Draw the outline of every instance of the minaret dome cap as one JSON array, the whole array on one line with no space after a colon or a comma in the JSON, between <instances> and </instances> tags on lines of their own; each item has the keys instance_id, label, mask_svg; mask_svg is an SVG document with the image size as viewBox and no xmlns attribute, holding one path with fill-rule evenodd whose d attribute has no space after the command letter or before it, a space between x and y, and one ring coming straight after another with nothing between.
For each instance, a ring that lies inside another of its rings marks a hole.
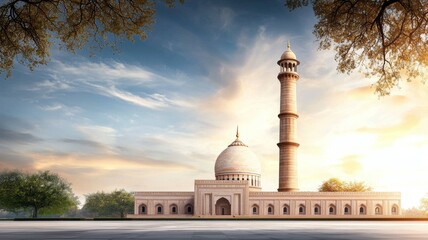
<instances>
[{"instance_id":1,"label":"minaret dome cap","mask_svg":"<svg viewBox=\"0 0 428 240\"><path fill-rule=\"evenodd\" d=\"M294 60L298 62L298 61L295 54L291 49L290 42L288 42L287 47L287 48L281 56L281 57L280 61L285 60Z\"/></svg>"}]
</instances>

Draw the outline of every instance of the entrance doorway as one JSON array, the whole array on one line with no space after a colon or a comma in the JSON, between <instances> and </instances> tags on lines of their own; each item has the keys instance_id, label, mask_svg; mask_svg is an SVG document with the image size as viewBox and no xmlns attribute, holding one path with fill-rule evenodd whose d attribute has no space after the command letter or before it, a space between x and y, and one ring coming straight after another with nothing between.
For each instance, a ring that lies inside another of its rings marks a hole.
<instances>
[{"instance_id":1,"label":"entrance doorway","mask_svg":"<svg viewBox=\"0 0 428 240\"><path fill-rule=\"evenodd\" d=\"M231 205L228 200L224 198L220 198L216 203L215 207L216 211L216 215L231 215Z\"/></svg>"}]
</instances>

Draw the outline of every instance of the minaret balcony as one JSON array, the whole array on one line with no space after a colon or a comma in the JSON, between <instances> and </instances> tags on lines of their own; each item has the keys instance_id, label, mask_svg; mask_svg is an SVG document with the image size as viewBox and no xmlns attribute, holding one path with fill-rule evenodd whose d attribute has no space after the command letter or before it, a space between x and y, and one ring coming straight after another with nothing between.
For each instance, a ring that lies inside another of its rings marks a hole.
<instances>
[{"instance_id":1,"label":"minaret balcony","mask_svg":"<svg viewBox=\"0 0 428 240\"><path fill-rule=\"evenodd\" d=\"M295 80L299 79L299 74L296 72L285 71L283 72L278 73L278 79L280 80L284 77L288 78L297 79Z\"/></svg>"}]
</instances>

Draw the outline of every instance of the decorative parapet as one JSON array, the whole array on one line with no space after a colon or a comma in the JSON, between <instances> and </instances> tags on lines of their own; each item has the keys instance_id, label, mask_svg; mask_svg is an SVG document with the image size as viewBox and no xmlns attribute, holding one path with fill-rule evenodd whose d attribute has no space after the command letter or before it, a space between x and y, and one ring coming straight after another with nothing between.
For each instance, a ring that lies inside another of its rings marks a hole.
<instances>
[{"instance_id":1,"label":"decorative parapet","mask_svg":"<svg viewBox=\"0 0 428 240\"><path fill-rule=\"evenodd\" d=\"M195 180L195 185L198 184L212 184L210 185L223 184L240 185L246 185L250 182L247 180Z\"/></svg>"},{"instance_id":2,"label":"decorative parapet","mask_svg":"<svg viewBox=\"0 0 428 240\"><path fill-rule=\"evenodd\" d=\"M192 196L192 197L194 196L194 192L165 192L161 191L163 192L134 192L134 196Z\"/></svg>"},{"instance_id":3,"label":"decorative parapet","mask_svg":"<svg viewBox=\"0 0 428 240\"><path fill-rule=\"evenodd\" d=\"M343 197L380 197L378 196L393 198L401 198L401 192L251 192L250 197L254 196L255 197L260 197L264 196L269 197L279 197L277 196L286 197L286 196L295 197L301 196L308 197L330 197L334 196Z\"/></svg>"}]
</instances>

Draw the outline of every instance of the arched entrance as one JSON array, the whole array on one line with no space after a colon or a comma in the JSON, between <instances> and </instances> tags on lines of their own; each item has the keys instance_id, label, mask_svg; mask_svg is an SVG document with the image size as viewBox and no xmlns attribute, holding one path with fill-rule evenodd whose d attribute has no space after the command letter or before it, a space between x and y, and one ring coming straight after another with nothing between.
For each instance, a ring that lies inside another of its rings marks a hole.
<instances>
[{"instance_id":1,"label":"arched entrance","mask_svg":"<svg viewBox=\"0 0 428 240\"><path fill-rule=\"evenodd\" d=\"M216 211L216 215L231 215L231 205L228 200L224 198L220 198L216 203L215 207Z\"/></svg>"}]
</instances>

